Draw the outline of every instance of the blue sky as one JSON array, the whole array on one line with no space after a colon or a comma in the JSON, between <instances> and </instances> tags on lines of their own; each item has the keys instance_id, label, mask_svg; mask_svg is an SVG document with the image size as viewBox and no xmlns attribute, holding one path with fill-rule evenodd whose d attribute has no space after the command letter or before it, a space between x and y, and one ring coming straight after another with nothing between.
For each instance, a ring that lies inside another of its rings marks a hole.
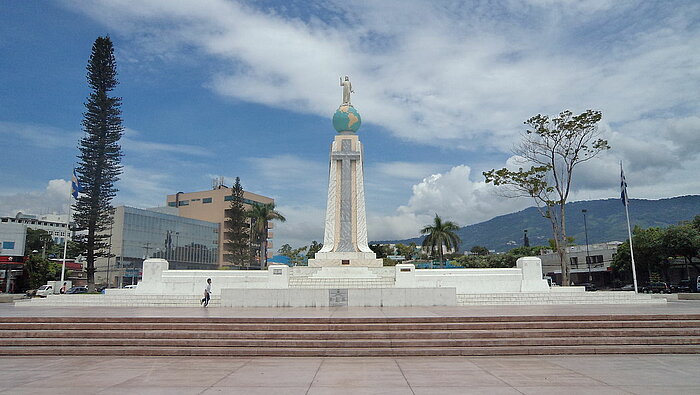
<instances>
[{"instance_id":1,"label":"blue sky","mask_svg":"<svg viewBox=\"0 0 700 395\"><path fill-rule=\"evenodd\" d=\"M84 71L94 38L108 33L115 44L126 134L123 140L124 171L114 203L143 207L162 205L168 193L209 189L213 176L240 177L245 189L273 197L289 221L276 229L276 244L302 245L322 238L329 145L334 134L330 119L341 100L338 76L349 74L356 92L352 101L364 120L359 133L366 150L365 175L370 239L413 237L435 212L464 226L529 206L531 201L504 198L483 182L482 171L513 164L511 149L524 129L521 122L538 113L553 115L566 108L579 113L590 107L604 112L600 127L613 149L577 169L573 201L618 196L619 160L624 160L632 198L662 198L700 192L698 147L700 143L700 51L700 4L695 1L542 0L487 2L355 1L259 1L93 0L37 1L0 2L0 136L3 154L0 158L0 213L64 211L67 206L68 180L76 159L83 105L88 92Z\"/></svg>"}]
</instances>

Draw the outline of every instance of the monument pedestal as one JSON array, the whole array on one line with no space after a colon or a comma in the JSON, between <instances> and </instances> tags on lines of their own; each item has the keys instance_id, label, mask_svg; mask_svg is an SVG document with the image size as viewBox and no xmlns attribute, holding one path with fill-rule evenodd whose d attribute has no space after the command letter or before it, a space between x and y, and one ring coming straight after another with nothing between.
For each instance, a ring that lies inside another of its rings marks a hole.
<instances>
[{"instance_id":1,"label":"monument pedestal","mask_svg":"<svg viewBox=\"0 0 700 395\"><path fill-rule=\"evenodd\" d=\"M320 252L315 254L315 259L308 259L308 267L383 267L383 260L376 258L376 254L372 252Z\"/></svg>"}]
</instances>

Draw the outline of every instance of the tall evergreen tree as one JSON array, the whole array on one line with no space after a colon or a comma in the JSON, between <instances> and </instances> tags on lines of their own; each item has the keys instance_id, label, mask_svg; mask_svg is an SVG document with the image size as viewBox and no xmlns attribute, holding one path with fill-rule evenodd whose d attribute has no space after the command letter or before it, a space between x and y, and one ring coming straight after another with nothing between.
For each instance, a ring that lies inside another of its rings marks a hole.
<instances>
[{"instance_id":1,"label":"tall evergreen tree","mask_svg":"<svg viewBox=\"0 0 700 395\"><path fill-rule=\"evenodd\" d=\"M232 189L232 199L229 207L225 212L226 216L225 223L225 240L224 244L225 252L225 260L232 266L249 268L250 264L250 243L249 226L247 222L247 215L243 203L243 189L240 183L240 178L236 177L235 183Z\"/></svg>"},{"instance_id":2,"label":"tall evergreen tree","mask_svg":"<svg viewBox=\"0 0 700 395\"><path fill-rule=\"evenodd\" d=\"M94 290L95 259L106 255L108 233L104 232L111 226L113 209L111 202L117 191L114 185L122 171L121 161L122 153L119 141L123 133L121 114L121 98L109 95L118 83L115 57L112 40L108 37L99 37L95 40L87 67L87 78L91 91L85 104L86 109L82 123L85 134L79 143L79 163L76 169L82 188L82 193L73 205L76 228L87 232L81 240L86 251L87 279L89 290Z\"/></svg>"}]
</instances>

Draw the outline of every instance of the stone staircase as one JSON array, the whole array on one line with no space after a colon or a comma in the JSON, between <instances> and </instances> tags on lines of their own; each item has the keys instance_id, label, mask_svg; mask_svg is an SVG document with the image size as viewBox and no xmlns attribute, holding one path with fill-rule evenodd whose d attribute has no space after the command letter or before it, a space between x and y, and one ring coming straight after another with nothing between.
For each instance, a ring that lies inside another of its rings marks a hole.
<instances>
[{"instance_id":1,"label":"stone staircase","mask_svg":"<svg viewBox=\"0 0 700 395\"><path fill-rule=\"evenodd\" d=\"M350 318L286 318L82 317L0 317L0 354L5 355L39 355L210 356L331 356L335 357L370 356L441 356L595 354L644 354L649 353L700 354L700 314L670 315L605 315L568 316L434 317Z\"/></svg>"},{"instance_id":2,"label":"stone staircase","mask_svg":"<svg viewBox=\"0 0 700 395\"><path fill-rule=\"evenodd\" d=\"M324 278L304 277L298 276L296 277L290 277L290 281L289 284L290 288L315 288L313 289L341 288L345 289L350 288L394 288L395 283L393 279L384 277L372 278Z\"/></svg>"},{"instance_id":3,"label":"stone staircase","mask_svg":"<svg viewBox=\"0 0 700 395\"><path fill-rule=\"evenodd\" d=\"M15 300L15 306L46 307L82 307L93 306L116 307L199 307L202 295L137 295L130 293L121 293L119 294L88 294L66 295L50 295L45 298L38 298ZM221 300L220 295L213 295L209 303L209 307L217 307L221 306Z\"/></svg>"},{"instance_id":4,"label":"stone staircase","mask_svg":"<svg viewBox=\"0 0 700 395\"><path fill-rule=\"evenodd\" d=\"M635 294L634 292L612 291L582 292L568 292L564 291L558 292L553 290L549 293L496 293L474 294L457 294L457 304L465 306L474 305L537 305L560 304L664 304L668 301L662 298L654 298L648 294Z\"/></svg>"}]
</instances>

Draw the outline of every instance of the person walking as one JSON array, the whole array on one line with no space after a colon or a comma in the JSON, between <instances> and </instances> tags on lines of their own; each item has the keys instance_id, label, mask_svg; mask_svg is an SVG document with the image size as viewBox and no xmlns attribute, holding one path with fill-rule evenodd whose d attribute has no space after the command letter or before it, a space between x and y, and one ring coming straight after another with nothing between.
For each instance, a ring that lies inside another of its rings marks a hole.
<instances>
[{"instance_id":1,"label":"person walking","mask_svg":"<svg viewBox=\"0 0 700 395\"><path fill-rule=\"evenodd\" d=\"M204 298L201 300L200 304L204 305L203 306L203 307L207 307L211 296L211 278L207 278L207 284L204 291Z\"/></svg>"}]
</instances>

